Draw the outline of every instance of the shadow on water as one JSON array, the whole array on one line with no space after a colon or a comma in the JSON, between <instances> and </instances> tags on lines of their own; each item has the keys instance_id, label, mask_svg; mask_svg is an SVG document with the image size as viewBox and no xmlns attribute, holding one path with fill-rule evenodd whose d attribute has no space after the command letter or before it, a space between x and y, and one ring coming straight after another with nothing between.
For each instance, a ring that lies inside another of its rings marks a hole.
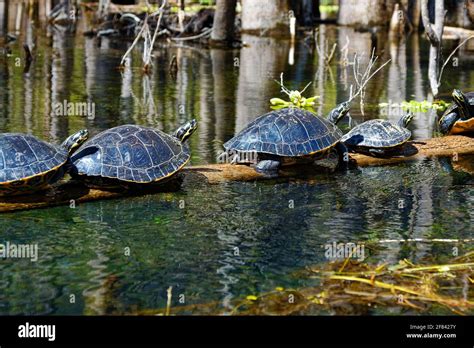
<instances>
[{"instance_id":1,"label":"shadow on water","mask_svg":"<svg viewBox=\"0 0 474 348\"><path fill-rule=\"evenodd\" d=\"M344 173L322 173L307 177L266 182L207 185L198 179L185 182L182 191L84 204L73 209L63 207L1 215L2 240L18 243L38 243L40 256L37 262L5 259L0 264L0 314L94 314L127 313L142 309L161 308L166 304L166 289L172 285L175 305L183 294L188 305L216 301L222 309L229 310L233 301L248 294L268 291L277 287L302 287L314 285L315 281L296 277L293 273L309 265L326 264L323 245L333 242L363 242L381 239L430 238L471 238L474 231L474 198L472 156L453 161L427 160L387 167L362 168ZM120 73L117 68L129 43L107 37L99 41L77 33L49 29L44 36L33 32L28 39L35 43L35 59L27 74L13 63L21 55L23 38L10 44L12 56L0 55L0 132L29 132L56 144L77 129L88 128L93 135L113 126L130 123L152 126L171 133L182 123L196 117L201 125L191 140L192 164L214 163L222 144L257 116L269 110L269 98L281 95L276 80L282 71L289 89L300 89L312 80L306 95L321 95L320 114L326 114L336 104L348 98L353 77L350 65L342 66L344 58L351 59L356 50L366 58L373 46L381 61L391 58L391 63L369 83L363 108L355 104L351 114L355 123L378 117L398 120L400 112L378 108L380 102L428 99L426 76L427 43L421 37L413 36L396 47L389 47L383 35L357 32L352 29L321 25L318 35L320 42L338 43L337 57L328 67L319 61L314 46L299 39L292 48L290 42L249 36L242 37L247 45L239 50L202 49L181 44L159 44L156 49L153 73L147 78L140 74L140 53L131 54L131 70ZM430 243L395 243L368 251L368 262L396 262L404 257L417 262L428 255L439 261L451 256L453 245ZM447 67L441 93L447 94L454 86L467 89L474 84L472 70ZM95 105L95 115L57 116L54 108L65 101L89 102ZM430 138L433 132L433 114L419 113L411 126L415 139ZM174 77L167 68L175 55L179 67ZM460 66L470 64L460 55ZM70 294L76 294L76 303L70 303ZM349 42L346 52L339 52ZM458 245L460 254L466 246Z\"/></svg>"}]
</instances>

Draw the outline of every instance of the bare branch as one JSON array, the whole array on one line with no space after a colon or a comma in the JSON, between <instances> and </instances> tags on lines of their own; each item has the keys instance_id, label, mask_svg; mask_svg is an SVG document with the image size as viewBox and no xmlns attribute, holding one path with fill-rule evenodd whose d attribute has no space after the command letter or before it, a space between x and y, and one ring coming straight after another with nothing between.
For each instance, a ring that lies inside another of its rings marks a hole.
<instances>
[{"instance_id":1,"label":"bare branch","mask_svg":"<svg viewBox=\"0 0 474 348\"><path fill-rule=\"evenodd\" d=\"M335 51L337 47L337 43L334 43L331 51L329 55L327 55L327 64L329 64L332 60L334 56Z\"/></svg>"},{"instance_id":2,"label":"bare branch","mask_svg":"<svg viewBox=\"0 0 474 348\"><path fill-rule=\"evenodd\" d=\"M337 43L334 43L332 47L331 51L328 55L329 47L329 42L326 38L326 40L323 44L318 41L318 35L319 31L320 30L316 29L315 34L315 43L317 54L318 52L319 59L323 59L325 64L329 65L333 58L335 51L337 47Z\"/></svg>"},{"instance_id":3,"label":"bare branch","mask_svg":"<svg viewBox=\"0 0 474 348\"><path fill-rule=\"evenodd\" d=\"M374 65L374 61L378 58L377 57L373 57L369 63L368 67L366 71L369 71L366 73L364 73L364 79L361 79L360 82L357 82L359 87L355 94L354 94L350 97L349 102L350 102L355 99L358 95L363 94L363 92L367 84L373 77L378 72L388 64L391 60L391 59L388 60L384 63L370 75L369 74ZM352 93L352 85L351 87L351 95Z\"/></svg>"},{"instance_id":4,"label":"bare branch","mask_svg":"<svg viewBox=\"0 0 474 348\"><path fill-rule=\"evenodd\" d=\"M176 41L187 41L192 40L203 37L210 34L212 32L212 28L208 28L199 34L193 36L183 37L179 37L171 38L171 40Z\"/></svg>"},{"instance_id":5,"label":"bare branch","mask_svg":"<svg viewBox=\"0 0 474 348\"><path fill-rule=\"evenodd\" d=\"M453 50L444 63L440 70L439 76L438 79L438 86L441 85L441 80L444 69L450 60L460 47L461 47L471 39L474 38L474 35L471 35L465 39Z\"/></svg>"},{"instance_id":6,"label":"bare branch","mask_svg":"<svg viewBox=\"0 0 474 348\"><path fill-rule=\"evenodd\" d=\"M440 42L440 37L439 39L434 29L432 24L429 19L428 6L428 0L421 0L421 14L423 25L425 29L426 34L431 44L435 46L438 46Z\"/></svg>"},{"instance_id":7,"label":"bare branch","mask_svg":"<svg viewBox=\"0 0 474 348\"><path fill-rule=\"evenodd\" d=\"M312 81L310 81L304 88L301 92L300 90L301 95L312 83Z\"/></svg>"},{"instance_id":8,"label":"bare branch","mask_svg":"<svg viewBox=\"0 0 474 348\"><path fill-rule=\"evenodd\" d=\"M120 65L123 66L126 58L130 53L136 45L141 37L145 29L145 25L143 25L136 37L132 44L123 56L121 61ZM144 20L145 24L147 20L147 15Z\"/></svg>"}]
</instances>

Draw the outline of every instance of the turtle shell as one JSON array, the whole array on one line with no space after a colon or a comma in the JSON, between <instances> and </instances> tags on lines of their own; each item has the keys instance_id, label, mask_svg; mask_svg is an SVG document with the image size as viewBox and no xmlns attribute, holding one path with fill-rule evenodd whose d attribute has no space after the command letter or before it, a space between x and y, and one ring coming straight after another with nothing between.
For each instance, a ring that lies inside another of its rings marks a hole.
<instances>
[{"instance_id":1,"label":"turtle shell","mask_svg":"<svg viewBox=\"0 0 474 348\"><path fill-rule=\"evenodd\" d=\"M32 191L42 189L58 180L61 176L57 174L66 163L68 159L68 154L66 150L61 147L47 143L31 135L15 133L4 133L0 135L0 195L9 194L16 194L22 191Z\"/></svg>"},{"instance_id":2,"label":"turtle shell","mask_svg":"<svg viewBox=\"0 0 474 348\"><path fill-rule=\"evenodd\" d=\"M224 148L228 151L234 151L249 152L254 151L258 153L263 153L288 157L294 157L310 155L323 151L337 144L342 136L342 133L337 126L329 121L314 114L308 111L296 108L285 108L262 115L249 124L241 132L224 144Z\"/></svg>"},{"instance_id":3,"label":"turtle shell","mask_svg":"<svg viewBox=\"0 0 474 348\"><path fill-rule=\"evenodd\" d=\"M472 117L466 120L460 119L459 119L455 122L451 129L449 134L457 134L470 133L474 132L474 117Z\"/></svg>"},{"instance_id":4,"label":"turtle shell","mask_svg":"<svg viewBox=\"0 0 474 348\"><path fill-rule=\"evenodd\" d=\"M341 141L348 146L352 147L383 148L394 147L405 143L411 136L410 130L399 126L389 121L380 119L373 119L375 120L370 120L358 125L352 129L342 137Z\"/></svg>"},{"instance_id":5,"label":"turtle shell","mask_svg":"<svg viewBox=\"0 0 474 348\"><path fill-rule=\"evenodd\" d=\"M189 149L175 137L156 129L134 125L122 125L102 132L86 142L81 147L71 159L74 165L74 174L81 176L90 176L114 179L136 183L148 183L155 182L173 175L189 161L190 157Z\"/></svg>"},{"instance_id":6,"label":"turtle shell","mask_svg":"<svg viewBox=\"0 0 474 348\"><path fill-rule=\"evenodd\" d=\"M470 107L469 109L471 118L474 117L474 92L467 92L463 94L466 96L468 103Z\"/></svg>"},{"instance_id":7,"label":"turtle shell","mask_svg":"<svg viewBox=\"0 0 474 348\"><path fill-rule=\"evenodd\" d=\"M461 119L461 117L458 113L459 106L454 102L447 108L443 114L439 119L438 123L441 124L444 122L448 122L447 124L453 122L449 130L448 134L457 134L469 132L474 132L474 92L468 92L464 94L467 97L470 108L470 112L471 118L465 120ZM454 120L452 121L445 118L452 113L456 113L458 117L451 118Z\"/></svg>"}]
</instances>

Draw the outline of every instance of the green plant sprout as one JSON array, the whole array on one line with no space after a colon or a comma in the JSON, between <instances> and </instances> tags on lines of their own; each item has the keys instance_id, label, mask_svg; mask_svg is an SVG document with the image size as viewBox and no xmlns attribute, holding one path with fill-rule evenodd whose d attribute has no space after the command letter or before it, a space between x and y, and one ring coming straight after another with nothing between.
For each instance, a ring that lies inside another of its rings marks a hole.
<instances>
[{"instance_id":1,"label":"green plant sprout","mask_svg":"<svg viewBox=\"0 0 474 348\"><path fill-rule=\"evenodd\" d=\"M306 89L310 86L312 82L309 82L302 91L294 90L290 90L284 85L283 78L283 72L280 76L280 81L275 80L281 87L281 91L289 96L289 101L286 101L280 98L271 98L270 102L272 106L272 109L276 110L289 107L294 107L304 109L312 109L316 102L319 96L315 96L308 98L303 97L302 95Z\"/></svg>"}]
</instances>

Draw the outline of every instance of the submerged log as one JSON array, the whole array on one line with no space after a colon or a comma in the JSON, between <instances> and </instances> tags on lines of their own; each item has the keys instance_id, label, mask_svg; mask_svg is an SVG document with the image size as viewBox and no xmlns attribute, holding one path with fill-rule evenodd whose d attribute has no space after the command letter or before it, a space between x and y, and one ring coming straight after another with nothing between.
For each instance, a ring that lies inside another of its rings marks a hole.
<instances>
[{"instance_id":1,"label":"submerged log","mask_svg":"<svg viewBox=\"0 0 474 348\"><path fill-rule=\"evenodd\" d=\"M45 193L38 195L11 197L5 197L0 199L0 213L62 205L76 205L84 202L125 197L142 194L151 192L114 192L90 189L78 182L71 181L61 183ZM474 155L474 138L456 135L430 139L425 141L416 141L408 142L401 151L401 156L388 158L376 158L359 154L351 154L351 162L360 167L388 165L403 162L420 160L429 157L452 157L454 165L461 155ZM184 177L196 175L210 184L217 184L232 181L245 181L268 180L268 177L258 173L250 166L225 164L211 164L207 165L193 166L183 169ZM279 178L283 179L296 177L300 178L311 177L317 169L313 166L292 166L283 168L279 173ZM319 171L324 169L318 167Z\"/></svg>"}]
</instances>

